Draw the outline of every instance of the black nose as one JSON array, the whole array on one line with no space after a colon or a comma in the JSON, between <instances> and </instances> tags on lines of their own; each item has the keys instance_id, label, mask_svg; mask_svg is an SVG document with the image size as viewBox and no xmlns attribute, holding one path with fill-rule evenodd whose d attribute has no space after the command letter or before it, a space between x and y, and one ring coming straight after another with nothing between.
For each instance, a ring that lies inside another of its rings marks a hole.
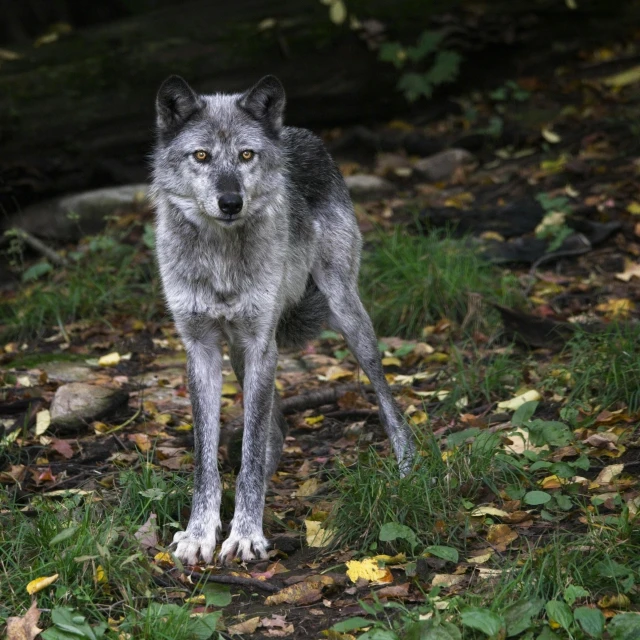
<instances>
[{"instance_id":1,"label":"black nose","mask_svg":"<svg viewBox=\"0 0 640 640\"><path fill-rule=\"evenodd\" d=\"M218 202L220 210L227 215L233 215L237 213L242 209L243 203L243 199L239 194L231 193L226 193L219 197Z\"/></svg>"}]
</instances>

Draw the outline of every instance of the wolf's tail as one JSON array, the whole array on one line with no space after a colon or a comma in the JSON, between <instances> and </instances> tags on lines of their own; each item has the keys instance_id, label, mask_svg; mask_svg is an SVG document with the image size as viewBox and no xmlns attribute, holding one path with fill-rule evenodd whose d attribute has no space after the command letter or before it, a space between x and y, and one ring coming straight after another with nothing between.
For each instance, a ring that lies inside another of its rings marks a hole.
<instances>
[{"instance_id":1,"label":"wolf's tail","mask_svg":"<svg viewBox=\"0 0 640 640\"><path fill-rule=\"evenodd\" d=\"M304 295L300 301L283 312L279 322L276 334L277 346L289 348L302 348L311 340L317 336L329 317L329 308L327 300L323 293L319 290L313 279L309 277Z\"/></svg>"}]
</instances>

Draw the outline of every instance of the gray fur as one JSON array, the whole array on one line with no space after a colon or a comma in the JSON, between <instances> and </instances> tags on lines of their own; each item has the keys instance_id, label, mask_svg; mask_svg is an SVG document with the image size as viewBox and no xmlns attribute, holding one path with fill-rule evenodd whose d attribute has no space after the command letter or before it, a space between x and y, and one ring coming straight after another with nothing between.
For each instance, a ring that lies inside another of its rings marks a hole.
<instances>
[{"instance_id":1,"label":"gray fur","mask_svg":"<svg viewBox=\"0 0 640 640\"><path fill-rule=\"evenodd\" d=\"M287 427L274 386L278 345L300 345L315 336L325 321L343 335L378 394L381 417L404 475L409 471L415 452L413 439L393 399L383 374L372 324L360 300L357 288L361 239L346 185L320 139L307 130L283 126L285 92L277 79L269 75L244 94L197 95L180 77L172 76L161 86L157 100L157 141L153 161L153 194L157 208L157 254L166 300L187 350L189 387L193 406L195 445L195 484L192 512L186 531L175 534L176 556L189 563L212 560L219 536L221 487L217 464L220 410L222 339L229 343L232 364L244 391L245 410L241 468L237 481L236 506L229 537L222 545L219 558L224 562L236 556L244 561L265 557L267 546L262 527L266 483L277 468ZM243 206L238 214L224 213L224 196L231 196ZM206 160L199 162L193 154L199 150L206 152ZM246 149L255 153L248 161L240 156Z\"/></svg>"}]
</instances>

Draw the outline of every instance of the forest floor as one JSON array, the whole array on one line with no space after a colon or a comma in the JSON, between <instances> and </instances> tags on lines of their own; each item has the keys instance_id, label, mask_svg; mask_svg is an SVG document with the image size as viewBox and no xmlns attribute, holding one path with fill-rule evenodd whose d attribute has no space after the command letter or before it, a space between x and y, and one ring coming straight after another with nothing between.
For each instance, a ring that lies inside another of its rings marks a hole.
<instances>
[{"instance_id":1,"label":"forest floor","mask_svg":"<svg viewBox=\"0 0 640 640\"><path fill-rule=\"evenodd\" d=\"M57 248L63 267L25 252L16 236L11 257L12 280L2 283L0 323L5 335L0 366L0 624L9 624L8 638L32 638L45 626L44 638L169 638L250 637L403 639L408 638L640 638L640 543L638 470L640 466L640 189L640 67L623 64L636 51L632 42L587 52L571 66L534 77L514 78L491 91L460 98L458 111L428 125L396 121L375 130L326 132L345 175L375 175L385 196L362 193L355 207L365 239L361 291L377 327L386 375L421 447L414 473L400 480L377 415L376 400L341 337L328 331L301 352L282 352L277 377L290 428L281 463L267 493L264 530L274 546L267 561L230 567L184 567L171 556L169 542L188 520L192 469L192 416L185 380L185 352L164 309L154 266L152 212L144 204L119 211L103 232ZM223 522L232 516L242 392L226 359L224 372L221 465L224 484ZM417 132L472 151L439 158L430 169L404 150L401 141ZM75 424L59 418L64 392L83 398L83 419ZM372 138L382 151L370 153Z\"/></svg>"}]
</instances>

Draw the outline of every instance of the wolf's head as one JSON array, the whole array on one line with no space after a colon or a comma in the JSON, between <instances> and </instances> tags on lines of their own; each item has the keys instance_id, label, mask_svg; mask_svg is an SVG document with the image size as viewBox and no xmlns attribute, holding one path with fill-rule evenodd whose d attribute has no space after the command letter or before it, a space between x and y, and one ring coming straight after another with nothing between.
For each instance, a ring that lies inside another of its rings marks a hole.
<instances>
[{"instance_id":1,"label":"wolf's head","mask_svg":"<svg viewBox=\"0 0 640 640\"><path fill-rule=\"evenodd\" d=\"M170 76L160 87L156 101L157 121L157 143L154 156L154 186L195 223L211 219L222 226L234 226L253 216L264 215L267 200L279 191L284 160L279 141L285 104L284 90L279 80L272 76L266 76L247 92L240 94L199 95L179 76Z\"/></svg>"}]
</instances>

